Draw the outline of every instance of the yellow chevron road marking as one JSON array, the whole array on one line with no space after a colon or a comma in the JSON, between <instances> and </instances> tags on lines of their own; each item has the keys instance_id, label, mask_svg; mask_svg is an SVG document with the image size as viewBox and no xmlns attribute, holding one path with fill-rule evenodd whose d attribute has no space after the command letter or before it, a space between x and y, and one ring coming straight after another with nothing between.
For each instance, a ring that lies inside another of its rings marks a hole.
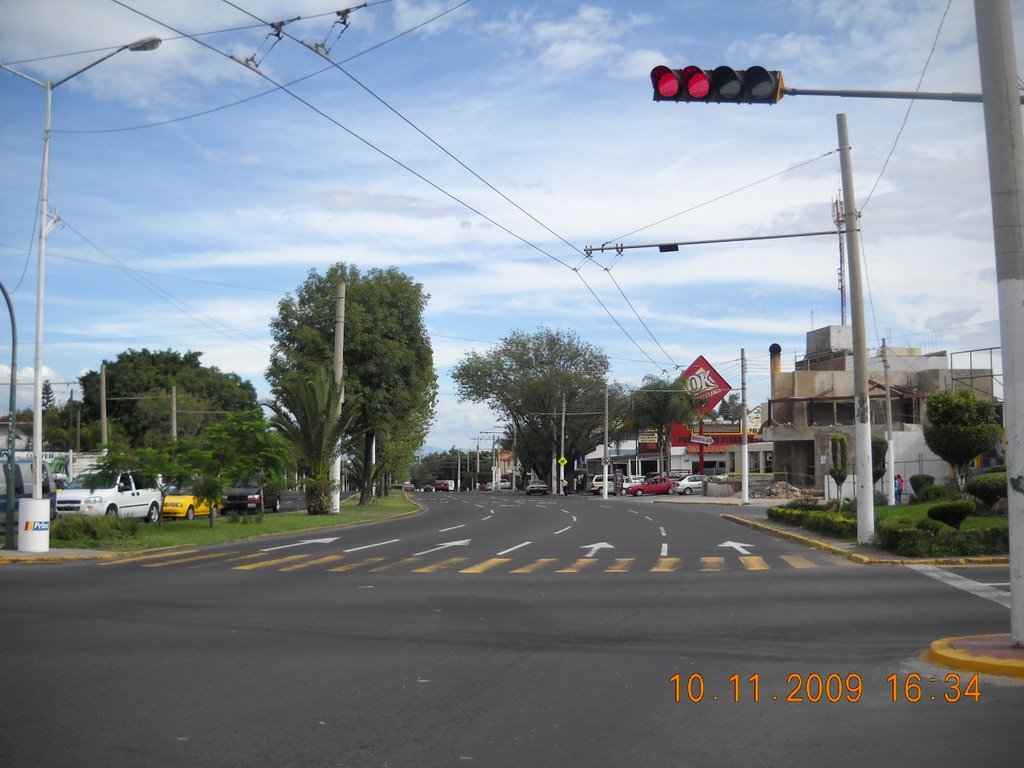
<instances>
[{"instance_id":1,"label":"yellow chevron road marking","mask_svg":"<svg viewBox=\"0 0 1024 768\"><path fill-rule=\"evenodd\" d=\"M661 557L649 571L653 573L670 573L675 571L680 566L682 561L681 558L677 558Z\"/></svg>"},{"instance_id":2,"label":"yellow chevron road marking","mask_svg":"<svg viewBox=\"0 0 1024 768\"><path fill-rule=\"evenodd\" d=\"M540 558L532 563L531 563L516 569L511 570L510 573L519 574L534 573L557 561L557 558Z\"/></svg>"},{"instance_id":3,"label":"yellow chevron road marking","mask_svg":"<svg viewBox=\"0 0 1024 768\"><path fill-rule=\"evenodd\" d=\"M702 566L701 571L706 572L716 572L720 571L724 568L725 558L723 557L701 557Z\"/></svg>"},{"instance_id":4,"label":"yellow chevron road marking","mask_svg":"<svg viewBox=\"0 0 1024 768\"><path fill-rule=\"evenodd\" d=\"M556 573L576 573L599 562L597 558L578 558L573 564L562 569L557 570Z\"/></svg>"},{"instance_id":5,"label":"yellow chevron road marking","mask_svg":"<svg viewBox=\"0 0 1024 768\"><path fill-rule=\"evenodd\" d=\"M307 568L328 563L335 562L342 559L342 556L338 555L330 555L284 567L285 568L278 569L283 572L289 572Z\"/></svg>"},{"instance_id":6,"label":"yellow chevron road marking","mask_svg":"<svg viewBox=\"0 0 1024 768\"><path fill-rule=\"evenodd\" d=\"M381 557L367 557L365 559L333 568L328 569L328 572L348 572L367 565L383 562L387 558Z\"/></svg>"},{"instance_id":7,"label":"yellow chevron road marking","mask_svg":"<svg viewBox=\"0 0 1024 768\"><path fill-rule=\"evenodd\" d=\"M815 563L800 555L780 555L780 558L792 567L797 569L818 568L818 564Z\"/></svg>"},{"instance_id":8,"label":"yellow chevron road marking","mask_svg":"<svg viewBox=\"0 0 1024 768\"><path fill-rule=\"evenodd\" d=\"M746 556L741 555L739 558L744 568L748 570L768 570L769 567L763 557L750 555Z\"/></svg>"},{"instance_id":9,"label":"yellow chevron road marking","mask_svg":"<svg viewBox=\"0 0 1024 768\"><path fill-rule=\"evenodd\" d=\"M611 566L605 569L605 573L628 573L635 559L636 558L616 558Z\"/></svg>"},{"instance_id":10,"label":"yellow chevron road marking","mask_svg":"<svg viewBox=\"0 0 1024 768\"><path fill-rule=\"evenodd\" d=\"M274 559L262 561L234 567L233 570L252 570L275 566L283 563L292 562L298 560L304 560L310 556L307 554L297 554Z\"/></svg>"},{"instance_id":11,"label":"yellow chevron road marking","mask_svg":"<svg viewBox=\"0 0 1024 768\"><path fill-rule=\"evenodd\" d=\"M442 561L421 567L422 568L413 569L412 573L434 573L445 569L452 565L456 565L469 559L465 557L450 557Z\"/></svg>"},{"instance_id":12,"label":"yellow chevron road marking","mask_svg":"<svg viewBox=\"0 0 1024 768\"><path fill-rule=\"evenodd\" d=\"M370 572L376 573L385 572L404 565L409 565L421 562L422 558L420 557L408 557L408 558L390 563L384 564L371 569Z\"/></svg>"},{"instance_id":13,"label":"yellow chevron road marking","mask_svg":"<svg viewBox=\"0 0 1024 768\"><path fill-rule=\"evenodd\" d=\"M158 553L154 553L128 557L122 559L108 560L98 563L101 567L113 565L137 563L141 561L169 557L175 557L187 554L198 552L198 548L192 548L190 549L180 549L172 551L163 551Z\"/></svg>"},{"instance_id":14,"label":"yellow chevron road marking","mask_svg":"<svg viewBox=\"0 0 1024 768\"><path fill-rule=\"evenodd\" d=\"M513 561L511 558L499 558L491 558L475 565L460 570L459 573L470 574L474 574L483 573Z\"/></svg>"},{"instance_id":15,"label":"yellow chevron road marking","mask_svg":"<svg viewBox=\"0 0 1024 768\"><path fill-rule=\"evenodd\" d=\"M166 560L154 563L143 563L142 567L154 568L195 562L226 557L237 553L236 551L201 555L197 555L190 557L182 557L170 560Z\"/></svg>"},{"instance_id":16,"label":"yellow chevron road marking","mask_svg":"<svg viewBox=\"0 0 1024 768\"><path fill-rule=\"evenodd\" d=\"M241 562L258 558L264 557L267 555L262 552L258 552L244 555L238 557L232 558L224 562L230 563L233 562Z\"/></svg>"}]
</instances>

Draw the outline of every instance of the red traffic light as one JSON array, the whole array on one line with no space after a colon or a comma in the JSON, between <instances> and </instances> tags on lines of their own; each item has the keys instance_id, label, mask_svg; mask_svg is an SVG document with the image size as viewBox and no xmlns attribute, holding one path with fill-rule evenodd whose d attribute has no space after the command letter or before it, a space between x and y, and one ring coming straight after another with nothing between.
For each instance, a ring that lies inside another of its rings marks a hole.
<instances>
[{"instance_id":1,"label":"red traffic light","mask_svg":"<svg viewBox=\"0 0 1024 768\"><path fill-rule=\"evenodd\" d=\"M781 71L769 71L759 65L745 70L736 70L727 66L720 66L712 70L705 70L692 65L680 70L674 70L661 64L650 71L655 101L697 101L721 103L776 103L782 98L784 85Z\"/></svg>"}]
</instances>

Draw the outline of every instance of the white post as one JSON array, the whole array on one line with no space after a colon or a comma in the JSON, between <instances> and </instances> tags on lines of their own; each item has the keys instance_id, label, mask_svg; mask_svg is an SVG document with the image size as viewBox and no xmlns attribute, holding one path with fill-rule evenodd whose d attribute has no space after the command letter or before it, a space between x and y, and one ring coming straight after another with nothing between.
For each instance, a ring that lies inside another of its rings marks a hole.
<instances>
[{"instance_id":1,"label":"white post","mask_svg":"<svg viewBox=\"0 0 1024 768\"><path fill-rule=\"evenodd\" d=\"M850 286L851 316L853 328L855 418L854 433L854 463L857 510L857 535L859 544L871 544L874 539L874 503L871 458L871 435L864 306L861 281L859 227L853 182L852 162L845 114L839 113L837 121L844 208L844 226L846 233Z\"/></svg>"},{"instance_id":2,"label":"white post","mask_svg":"<svg viewBox=\"0 0 1024 768\"><path fill-rule=\"evenodd\" d=\"M343 383L344 326L345 316L346 285L343 276L337 287L336 298L336 311L334 353L334 377L336 382L340 387ZM341 494L340 482L342 458L339 453L332 463L330 471L331 491L331 514L340 514ZM339 393L342 407L344 403L344 390L342 386Z\"/></svg>"},{"instance_id":3,"label":"white post","mask_svg":"<svg viewBox=\"0 0 1024 768\"><path fill-rule=\"evenodd\" d=\"M749 502L749 452L748 439L746 365L745 349L741 349L741 417L740 421L741 437L741 503L746 506Z\"/></svg>"},{"instance_id":4,"label":"white post","mask_svg":"<svg viewBox=\"0 0 1024 768\"><path fill-rule=\"evenodd\" d=\"M1007 440L1010 606L1011 644L1016 647L1024 647L1024 488L1021 483L1024 472L1024 373L1018 373L1017 364L1024 366L1024 193L1024 156L1020 149L1024 142L1011 12L1009 0L974 0L987 142L1000 318L1004 391L1004 424Z\"/></svg>"}]
</instances>

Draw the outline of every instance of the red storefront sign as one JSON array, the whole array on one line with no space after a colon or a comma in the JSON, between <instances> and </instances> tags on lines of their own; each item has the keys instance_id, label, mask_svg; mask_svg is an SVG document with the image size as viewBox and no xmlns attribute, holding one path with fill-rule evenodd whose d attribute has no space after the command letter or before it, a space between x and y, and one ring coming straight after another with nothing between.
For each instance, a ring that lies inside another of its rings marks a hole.
<instances>
[{"instance_id":1,"label":"red storefront sign","mask_svg":"<svg viewBox=\"0 0 1024 768\"><path fill-rule=\"evenodd\" d=\"M699 356L686 370L680 379L684 389L694 396L696 400L696 413L706 414L715 408L731 390L730 386L703 356Z\"/></svg>"}]
</instances>

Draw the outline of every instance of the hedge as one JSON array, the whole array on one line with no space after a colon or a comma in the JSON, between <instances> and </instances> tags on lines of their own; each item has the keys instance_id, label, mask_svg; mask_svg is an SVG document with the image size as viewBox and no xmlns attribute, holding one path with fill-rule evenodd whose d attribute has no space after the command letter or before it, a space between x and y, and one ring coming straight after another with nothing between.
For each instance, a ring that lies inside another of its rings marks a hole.
<instances>
[{"instance_id":1,"label":"hedge","mask_svg":"<svg viewBox=\"0 0 1024 768\"><path fill-rule=\"evenodd\" d=\"M937 530L908 526L903 523L885 521L877 527L877 543L880 548L898 555L913 557L1005 555L1009 552L1009 530L1002 528L995 528L958 531L948 527Z\"/></svg>"},{"instance_id":2,"label":"hedge","mask_svg":"<svg viewBox=\"0 0 1024 768\"><path fill-rule=\"evenodd\" d=\"M1007 476L1005 471L999 472L995 471L977 475L967 482L965 486L965 491L980 500L989 507L995 505L999 500L1007 497Z\"/></svg>"}]
</instances>

